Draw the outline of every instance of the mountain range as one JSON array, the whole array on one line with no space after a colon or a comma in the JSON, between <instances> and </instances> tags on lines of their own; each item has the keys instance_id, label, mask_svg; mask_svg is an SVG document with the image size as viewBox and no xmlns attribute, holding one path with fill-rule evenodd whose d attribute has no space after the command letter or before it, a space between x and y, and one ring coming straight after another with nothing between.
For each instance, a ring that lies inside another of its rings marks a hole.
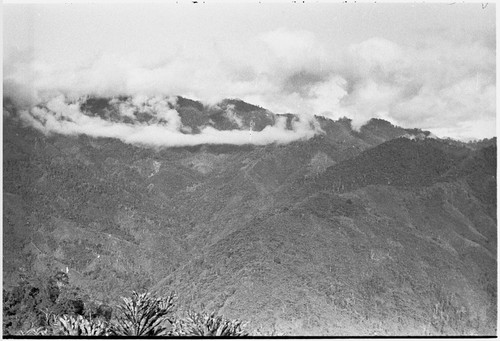
<instances>
[{"instance_id":1,"label":"mountain range","mask_svg":"<svg viewBox=\"0 0 500 341\"><path fill-rule=\"evenodd\" d=\"M22 276L48 274L67 267L69 280L95 301L110 304L135 289L161 293L178 292L180 307L215 311L227 317L247 320L249 331L267 334L305 335L496 335L497 293L496 138L470 143L437 138L428 131L402 128L380 119L373 119L356 131L348 118L333 120L320 116L314 118L319 133L287 143L257 145L205 144L181 147L155 147L126 143L114 138L43 133L19 119L19 111L8 99L4 99L3 140L3 288L13 287ZM179 114L183 133L195 136L208 126L218 131L262 131L284 118L289 131L298 117L292 114L280 115L234 98L210 106L179 96L168 106ZM90 117L98 117L110 123L148 124L157 119L149 112L134 111L133 118L120 114L120 105L130 100L126 97L102 98L89 96L81 100L80 110Z\"/></svg>"}]
</instances>

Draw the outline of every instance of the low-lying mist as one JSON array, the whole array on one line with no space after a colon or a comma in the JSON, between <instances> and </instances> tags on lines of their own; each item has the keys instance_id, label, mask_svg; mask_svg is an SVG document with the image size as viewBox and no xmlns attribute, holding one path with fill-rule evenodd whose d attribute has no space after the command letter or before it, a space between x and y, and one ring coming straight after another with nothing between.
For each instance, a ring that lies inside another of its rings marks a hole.
<instances>
[{"instance_id":1,"label":"low-lying mist","mask_svg":"<svg viewBox=\"0 0 500 341\"><path fill-rule=\"evenodd\" d=\"M96 138L116 138L125 143L150 147L171 147L192 146L205 144L262 145L275 143L284 144L299 140L308 139L322 132L318 122L314 118L296 117L287 128L287 118L282 116L275 116L275 122L259 131L248 129L219 130L212 126L208 125L201 127L198 133L192 133L190 127L183 126L180 116L176 109L176 97L135 97L125 101L114 99L110 100L118 109L118 113L123 120L112 120L101 117L93 113L83 112L81 108L82 100L69 100L62 96L58 96L42 104L28 109L22 109L18 111L18 117L24 123L48 135L56 133L66 135L86 135ZM241 123L232 106L228 106L225 114L241 127ZM147 113L151 118L146 122L139 120L135 113Z\"/></svg>"}]
</instances>

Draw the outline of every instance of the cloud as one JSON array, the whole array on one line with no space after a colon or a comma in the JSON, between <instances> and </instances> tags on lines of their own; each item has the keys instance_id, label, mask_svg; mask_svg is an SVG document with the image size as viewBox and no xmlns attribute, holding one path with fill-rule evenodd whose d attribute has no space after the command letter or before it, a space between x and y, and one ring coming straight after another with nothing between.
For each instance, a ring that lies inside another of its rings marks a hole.
<instances>
[{"instance_id":1,"label":"cloud","mask_svg":"<svg viewBox=\"0 0 500 341\"><path fill-rule=\"evenodd\" d=\"M445 130L455 137L462 138L466 135L465 127L470 127L481 121L478 125L485 129L475 129L476 136L495 136L495 125L488 127L484 122L493 120L496 115L495 51L485 45L478 42L463 44L458 41L446 41L437 39L427 39L426 45L414 46L398 46L391 42L378 39L373 39L351 47L343 69L339 72L345 76L348 86L348 95L342 98L341 106L361 122L382 112L387 118L404 126L435 130Z\"/></svg>"},{"instance_id":2,"label":"cloud","mask_svg":"<svg viewBox=\"0 0 500 341\"><path fill-rule=\"evenodd\" d=\"M231 104L228 104L226 110L225 108L224 114L231 122L235 124L240 128L244 127L243 126L243 120L238 116L237 115L235 111L235 106Z\"/></svg>"},{"instance_id":3,"label":"cloud","mask_svg":"<svg viewBox=\"0 0 500 341\"><path fill-rule=\"evenodd\" d=\"M134 117L133 122L127 123L107 120L97 116L89 116L82 112L78 102L69 103L62 95L50 100L42 106L37 106L27 110L20 110L20 120L47 134L86 135L97 138L116 138L126 143L151 147L169 147L192 146L204 144L263 145L274 143L283 144L302 139L308 139L321 132L319 125L316 121L311 121L300 119L293 122L291 130L286 128L286 117L278 117L274 125L265 127L262 131L242 130L231 130L221 131L211 127L204 127L199 134L191 134L183 132L179 114L171 107L175 105L175 99L163 99L159 97L147 98L135 98L119 106L121 115L129 118ZM138 111L145 111L154 115L154 119L144 123L139 121L133 114Z\"/></svg>"},{"instance_id":4,"label":"cloud","mask_svg":"<svg viewBox=\"0 0 500 341\"><path fill-rule=\"evenodd\" d=\"M417 127L433 131L447 131L453 138L465 136L469 128L480 137L496 135L495 126L490 124L496 115L495 49L489 34L481 39L452 39L447 35L429 34L424 41L403 45L378 37L355 43L342 50L338 50L319 40L312 32L279 28L243 42L223 42L211 48L209 43L198 53L174 45L168 55L143 59L135 56L103 53L84 63L69 63L62 65L35 59L31 51L23 57L9 58L4 67L4 96L9 96L30 112L30 107L62 95L71 101L85 95L111 96L126 95L149 98L167 95L180 95L212 105L225 98L238 98L278 113L290 112L306 117L321 115L335 119L345 116L352 118L354 127L359 127L373 117L385 118L406 127ZM172 122L172 131L180 132L181 124L168 109L149 103L167 121ZM131 106L122 108L123 116L132 115ZM203 136L214 133L209 130Z\"/></svg>"}]
</instances>

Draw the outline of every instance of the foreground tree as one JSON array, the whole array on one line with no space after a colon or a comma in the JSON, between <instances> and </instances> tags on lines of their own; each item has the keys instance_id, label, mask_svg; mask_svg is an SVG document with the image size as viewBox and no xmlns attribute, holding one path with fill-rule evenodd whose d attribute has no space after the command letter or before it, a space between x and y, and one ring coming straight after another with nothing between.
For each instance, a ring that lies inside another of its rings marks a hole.
<instances>
[{"instance_id":1,"label":"foreground tree","mask_svg":"<svg viewBox=\"0 0 500 341\"><path fill-rule=\"evenodd\" d=\"M198 313L190 310L182 319L174 315L176 296L172 294L164 297L159 297L150 293L138 293L134 291L130 297L122 297L123 303L117 306L116 315L111 321L100 316L96 318L88 318L76 313L60 315L52 315L45 326L31 328L26 331L17 332L18 335L63 336L93 336L97 337L108 336L144 337L169 336L206 336L210 337L223 336L231 336L235 337L250 335L243 328L243 322L238 320L230 320L212 313Z\"/></svg>"},{"instance_id":2,"label":"foreground tree","mask_svg":"<svg viewBox=\"0 0 500 341\"><path fill-rule=\"evenodd\" d=\"M168 334L168 326L173 324L172 316L175 304L175 296L171 295L164 297L157 297L149 293L144 293L140 294L134 291L130 298L122 298L124 302L117 307L120 314L117 324L113 326L113 332L115 335L128 336L164 336Z\"/></svg>"}]
</instances>

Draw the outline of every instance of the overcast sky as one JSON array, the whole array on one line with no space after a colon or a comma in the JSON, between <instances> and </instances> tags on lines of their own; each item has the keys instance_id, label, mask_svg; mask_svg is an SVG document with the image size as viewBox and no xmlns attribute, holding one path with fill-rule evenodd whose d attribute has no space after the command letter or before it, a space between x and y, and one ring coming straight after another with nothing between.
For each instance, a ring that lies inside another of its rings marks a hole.
<instances>
[{"instance_id":1,"label":"overcast sky","mask_svg":"<svg viewBox=\"0 0 500 341\"><path fill-rule=\"evenodd\" d=\"M428 129L438 135L464 139L496 136L496 111L495 4L489 4L484 10L481 4L317 4L315 3L247 4L76 4L4 5L4 93L31 104L46 100L58 94L73 97L89 94L112 96L121 94L138 95L180 95L211 103L230 97L240 98L278 113L289 112L305 115L319 114L333 118L348 116L357 127L372 117L381 117L401 126Z\"/></svg>"}]
</instances>

